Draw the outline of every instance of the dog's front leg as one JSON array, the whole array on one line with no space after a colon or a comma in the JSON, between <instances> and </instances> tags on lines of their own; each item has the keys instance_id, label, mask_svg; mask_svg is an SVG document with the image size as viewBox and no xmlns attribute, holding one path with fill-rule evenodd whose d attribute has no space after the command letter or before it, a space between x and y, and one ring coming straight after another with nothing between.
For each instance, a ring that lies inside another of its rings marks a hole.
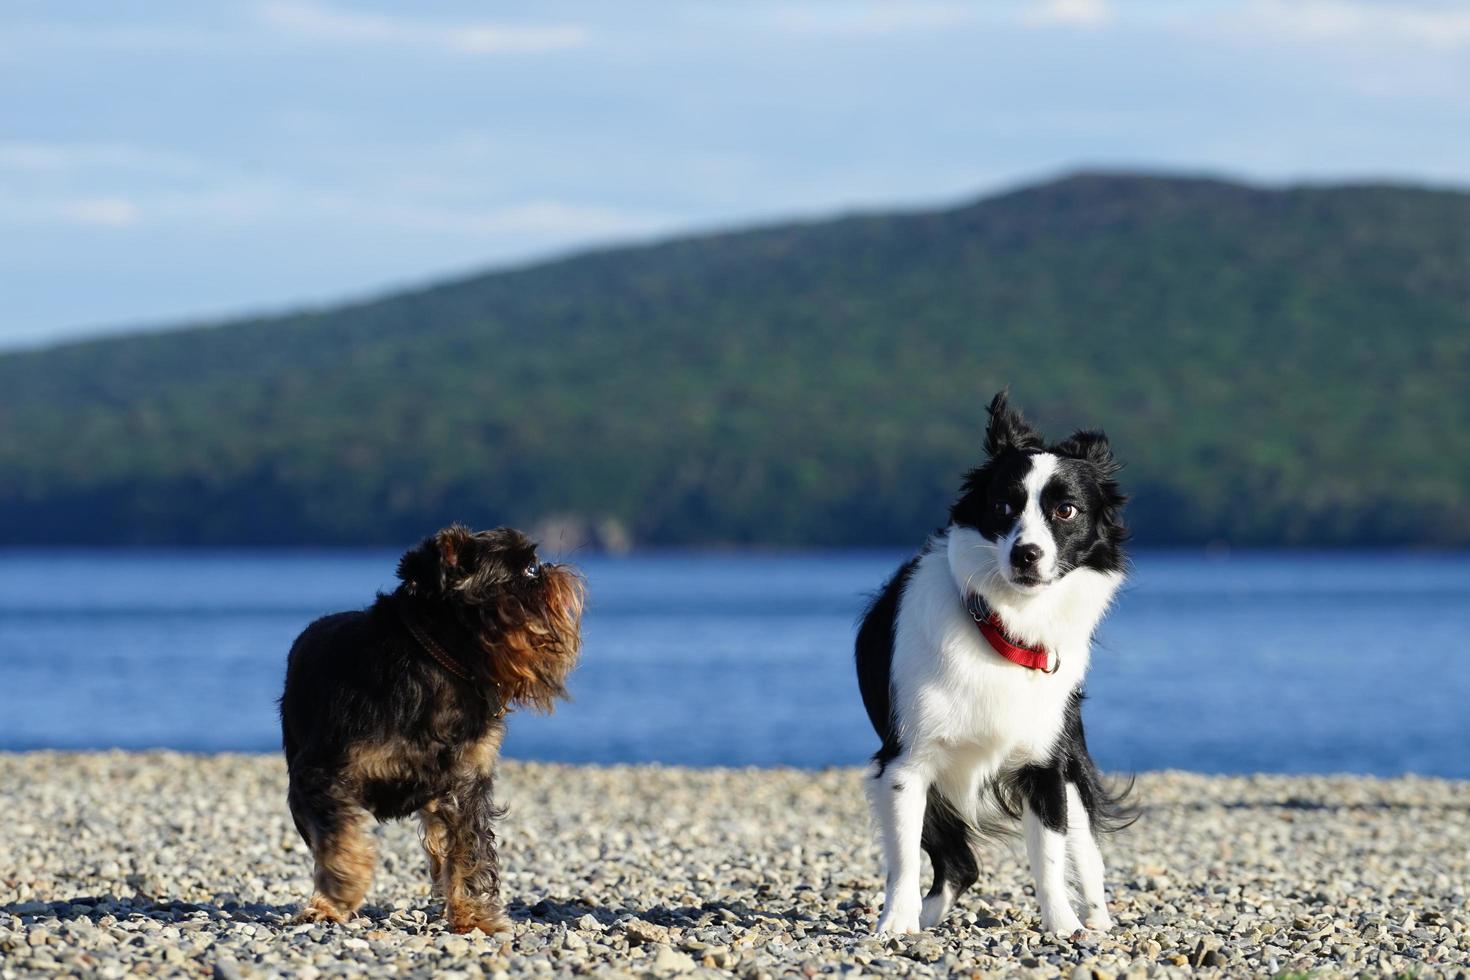
<instances>
[{"instance_id":1,"label":"dog's front leg","mask_svg":"<svg viewBox=\"0 0 1470 980\"><path fill-rule=\"evenodd\" d=\"M920 881L921 841L925 807L931 777L918 766L895 760L868 779L867 790L875 821L879 827L887 874L885 904L875 930L878 935L916 933L920 931L921 885Z\"/></svg>"},{"instance_id":2,"label":"dog's front leg","mask_svg":"<svg viewBox=\"0 0 1470 980\"><path fill-rule=\"evenodd\" d=\"M1029 767L1023 773L1026 785L1023 819L1029 861L1041 913L1041 930L1046 933L1069 936L1083 927L1071 905L1067 884L1068 799L1061 773L1053 768Z\"/></svg>"},{"instance_id":3,"label":"dog's front leg","mask_svg":"<svg viewBox=\"0 0 1470 980\"><path fill-rule=\"evenodd\" d=\"M1089 816L1075 784L1068 782L1065 787L1068 808L1067 845L1072 868L1085 908L1085 926L1092 931L1105 932L1112 928L1112 921L1106 906L1104 883L1104 865L1097 841L1092 831Z\"/></svg>"},{"instance_id":4,"label":"dog's front leg","mask_svg":"<svg viewBox=\"0 0 1470 980\"><path fill-rule=\"evenodd\" d=\"M440 869L440 889L444 897L446 919L454 932L467 932L477 928L487 934L510 929L510 922L503 912L493 823L502 814L491 799L491 779L485 777L471 780L440 803L437 812L444 825L445 854Z\"/></svg>"},{"instance_id":5,"label":"dog's front leg","mask_svg":"<svg viewBox=\"0 0 1470 980\"><path fill-rule=\"evenodd\" d=\"M298 922L329 921L343 923L353 915L363 902L371 882L376 856L372 838L364 827L367 814L359 808L345 805L315 813L306 818L314 861L313 881L315 888L310 901L297 917Z\"/></svg>"}]
</instances>

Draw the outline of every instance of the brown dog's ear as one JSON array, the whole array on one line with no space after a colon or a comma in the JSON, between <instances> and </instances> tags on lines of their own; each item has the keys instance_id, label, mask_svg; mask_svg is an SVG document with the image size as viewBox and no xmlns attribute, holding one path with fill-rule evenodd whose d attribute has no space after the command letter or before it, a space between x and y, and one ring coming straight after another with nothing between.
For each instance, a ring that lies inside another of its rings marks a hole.
<instances>
[{"instance_id":1,"label":"brown dog's ear","mask_svg":"<svg viewBox=\"0 0 1470 980\"><path fill-rule=\"evenodd\" d=\"M460 525L454 524L438 532L434 537L442 565L446 573L459 567L460 559L466 544L472 536L472 531Z\"/></svg>"},{"instance_id":2,"label":"brown dog's ear","mask_svg":"<svg viewBox=\"0 0 1470 980\"><path fill-rule=\"evenodd\" d=\"M398 563L397 575L405 584L410 594L422 596L440 594L448 590L451 574L458 569L460 556L471 533L461 525L453 525L438 532L404 554Z\"/></svg>"},{"instance_id":3,"label":"brown dog's ear","mask_svg":"<svg viewBox=\"0 0 1470 980\"><path fill-rule=\"evenodd\" d=\"M403 582L407 592L412 595L423 596L439 593L444 588L444 580L439 550L436 538L428 538L414 548L404 553L397 566L397 576Z\"/></svg>"}]
</instances>

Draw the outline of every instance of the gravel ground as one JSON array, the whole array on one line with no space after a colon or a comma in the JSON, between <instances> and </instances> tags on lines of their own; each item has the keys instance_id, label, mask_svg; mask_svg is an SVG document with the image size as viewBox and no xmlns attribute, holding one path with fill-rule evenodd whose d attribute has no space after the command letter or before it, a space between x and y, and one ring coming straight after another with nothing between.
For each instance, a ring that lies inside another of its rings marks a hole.
<instances>
[{"instance_id":1,"label":"gravel ground","mask_svg":"<svg viewBox=\"0 0 1470 980\"><path fill-rule=\"evenodd\" d=\"M364 914L347 927L290 925L308 889L309 861L284 806L284 766L275 756L0 754L0 787L6 816L0 836L0 975L318 976L405 973L441 977L522 974L668 975L690 973L969 976L1353 975L1470 976L1470 784L1417 779L1210 777L1168 772L1139 777L1142 822L1104 845L1116 928L1084 943L1043 938L1019 850L999 849L986 860L982 879L940 928L922 936L883 941L868 937L882 884L856 771L712 770L503 764L501 794L510 806L501 851L514 934L454 936L437 921L413 824L381 829L383 860Z\"/></svg>"}]
</instances>

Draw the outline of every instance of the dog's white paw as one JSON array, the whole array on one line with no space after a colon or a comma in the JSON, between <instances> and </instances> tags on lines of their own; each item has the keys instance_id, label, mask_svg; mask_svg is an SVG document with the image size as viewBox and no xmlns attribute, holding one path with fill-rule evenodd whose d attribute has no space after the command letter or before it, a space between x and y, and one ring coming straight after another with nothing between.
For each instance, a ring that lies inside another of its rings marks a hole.
<instances>
[{"instance_id":1,"label":"dog's white paw","mask_svg":"<svg viewBox=\"0 0 1470 980\"><path fill-rule=\"evenodd\" d=\"M1041 917L1041 931L1046 934L1053 935L1063 938L1070 938L1076 933L1083 930L1083 925L1071 908L1049 910L1043 909Z\"/></svg>"},{"instance_id":2,"label":"dog's white paw","mask_svg":"<svg viewBox=\"0 0 1470 980\"><path fill-rule=\"evenodd\" d=\"M926 897L923 901L918 921L921 929L928 930L941 923L952 905L946 894L941 893Z\"/></svg>"},{"instance_id":3,"label":"dog's white paw","mask_svg":"<svg viewBox=\"0 0 1470 980\"><path fill-rule=\"evenodd\" d=\"M1088 931L1099 933L1106 933L1110 931L1114 923L1105 907L1097 907L1090 910L1083 924Z\"/></svg>"},{"instance_id":4,"label":"dog's white paw","mask_svg":"<svg viewBox=\"0 0 1470 980\"><path fill-rule=\"evenodd\" d=\"M878 936L890 936L916 934L921 932L919 910L909 905L885 906L873 933Z\"/></svg>"}]
</instances>

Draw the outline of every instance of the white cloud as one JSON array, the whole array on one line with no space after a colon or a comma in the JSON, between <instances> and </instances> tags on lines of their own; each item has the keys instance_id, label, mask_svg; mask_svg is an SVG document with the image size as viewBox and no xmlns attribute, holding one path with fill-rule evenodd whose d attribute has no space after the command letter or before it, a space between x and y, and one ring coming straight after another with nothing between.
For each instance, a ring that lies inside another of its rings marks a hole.
<instances>
[{"instance_id":1,"label":"white cloud","mask_svg":"<svg viewBox=\"0 0 1470 980\"><path fill-rule=\"evenodd\" d=\"M360 186L347 192L315 184L231 178L200 188L126 195L64 191L46 194L0 192L0 224L34 227L78 226L96 228L185 227L194 232L291 227L302 219L352 235L363 232L406 233L485 240L518 239L527 243L568 243L638 236L673 229L678 218L663 213L605 205L574 203L553 198L535 198L499 204L409 199L387 187Z\"/></svg>"},{"instance_id":2,"label":"white cloud","mask_svg":"<svg viewBox=\"0 0 1470 980\"><path fill-rule=\"evenodd\" d=\"M926 32L946 29L972 23L982 18L986 12L980 6L961 3L931 2L902 2L887 0L887 2L783 7L774 12L774 27L788 33L856 36L883 35L901 32Z\"/></svg>"},{"instance_id":3,"label":"white cloud","mask_svg":"<svg viewBox=\"0 0 1470 980\"><path fill-rule=\"evenodd\" d=\"M1433 3L1379 3L1362 0L1252 0L1241 10L1226 14L1227 19L1237 19L1265 38L1285 36L1305 39L1381 43L1387 41L1405 42L1418 47L1448 50L1470 45L1470 5Z\"/></svg>"},{"instance_id":4,"label":"white cloud","mask_svg":"<svg viewBox=\"0 0 1470 980\"><path fill-rule=\"evenodd\" d=\"M1114 11L1107 0L1035 0L1022 15L1023 22L1039 26L1057 26L1094 28L1107 24L1114 19Z\"/></svg>"},{"instance_id":5,"label":"white cloud","mask_svg":"<svg viewBox=\"0 0 1470 980\"><path fill-rule=\"evenodd\" d=\"M125 25L102 23L55 23L7 24L0 32L0 56L20 63L41 54L53 56L60 49L79 49L88 52L126 54L139 52L212 50L231 41L231 35L218 30L200 29L179 25Z\"/></svg>"},{"instance_id":6,"label":"white cloud","mask_svg":"<svg viewBox=\"0 0 1470 980\"><path fill-rule=\"evenodd\" d=\"M384 205L360 200L339 198L321 202L328 211L355 224L372 224L401 229L478 236L524 235L533 238L565 239L594 238L643 234L669 227L672 222L664 215L602 206L573 204L556 200L534 200L508 205L474 208L454 208L430 205Z\"/></svg>"},{"instance_id":7,"label":"white cloud","mask_svg":"<svg viewBox=\"0 0 1470 980\"><path fill-rule=\"evenodd\" d=\"M579 48L587 45L589 34L585 27L577 24L529 24L481 22L450 24L356 12L292 0L272 0L257 8L264 22L275 29L294 36L338 43L406 43L472 54L549 52Z\"/></svg>"},{"instance_id":8,"label":"white cloud","mask_svg":"<svg viewBox=\"0 0 1470 980\"><path fill-rule=\"evenodd\" d=\"M117 228L127 227L135 224L141 216L141 208L131 199L120 197L95 197L75 199L63 202L57 208L58 216L69 223L91 226Z\"/></svg>"},{"instance_id":9,"label":"white cloud","mask_svg":"<svg viewBox=\"0 0 1470 980\"><path fill-rule=\"evenodd\" d=\"M200 164L187 156L170 151L124 143L100 142L56 142L17 140L0 140L0 169L45 174L59 174L93 170L123 171L177 177L200 173Z\"/></svg>"},{"instance_id":10,"label":"white cloud","mask_svg":"<svg viewBox=\"0 0 1470 980\"><path fill-rule=\"evenodd\" d=\"M1109 0L1026 0L998 3L963 3L940 0L853 2L842 2L780 7L773 12L772 22L776 28L787 33L857 37L889 35L903 33L933 33L983 24L1003 26L1018 23L1035 27L1076 27L1095 28L1112 22L1116 16Z\"/></svg>"}]
</instances>

